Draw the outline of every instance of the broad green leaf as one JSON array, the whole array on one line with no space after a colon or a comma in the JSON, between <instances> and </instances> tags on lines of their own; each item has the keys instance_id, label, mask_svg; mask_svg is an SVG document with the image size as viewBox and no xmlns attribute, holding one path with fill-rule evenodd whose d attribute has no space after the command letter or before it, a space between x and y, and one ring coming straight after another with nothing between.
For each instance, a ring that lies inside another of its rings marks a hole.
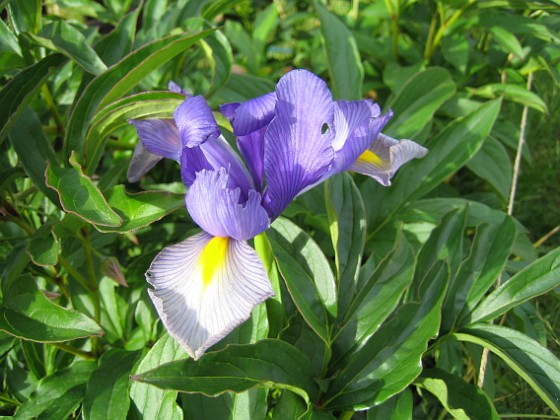
<instances>
[{"instance_id":1,"label":"broad green leaf","mask_svg":"<svg viewBox=\"0 0 560 420\"><path fill-rule=\"evenodd\" d=\"M37 287L33 278L29 275L22 275L12 281L4 292L4 302L1 308L0 329L12 335L25 339L40 342L60 342L95 335L102 335L103 333L99 326L92 320L86 316L72 309L66 309L49 300Z\"/></svg>"},{"instance_id":2,"label":"broad green leaf","mask_svg":"<svg viewBox=\"0 0 560 420\"><path fill-rule=\"evenodd\" d=\"M19 56L21 56L21 48L18 42L17 36L13 33L3 19L0 19L0 52L8 52L10 51L14 53Z\"/></svg>"},{"instance_id":3,"label":"broad green leaf","mask_svg":"<svg viewBox=\"0 0 560 420\"><path fill-rule=\"evenodd\" d=\"M32 394L28 400L19 407L14 417L15 420L19 420L35 418L48 419L65 419L71 417L71 415L78 407L84 396L86 388L86 384L92 372L96 367L95 363L87 362L77 362L66 368L61 369L39 381L38 387Z\"/></svg>"},{"instance_id":4,"label":"broad green leaf","mask_svg":"<svg viewBox=\"0 0 560 420\"><path fill-rule=\"evenodd\" d=\"M83 153L83 144L88 127L87 122L93 118L96 109L104 106L118 99L125 94L144 78L147 74L179 54L189 47L198 40L214 31L213 29L205 31L175 35L163 38L143 46L130 54L98 76L89 84L78 100L72 111L67 128L64 148L66 157L70 156L72 150L79 154Z\"/></svg>"},{"instance_id":5,"label":"broad green leaf","mask_svg":"<svg viewBox=\"0 0 560 420\"><path fill-rule=\"evenodd\" d=\"M99 360L98 368L91 375L88 381L84 399L82 412L84 419L117 419L126 418L130 403L128 392L130 381L129 377L132 368L139 354L136 352L130 352L119 349L109 349Z\"/></svg>"},{"instance_id":6,"label":"broad green leaf","mask_svg":"<svg viewBox=\"0 0 560 420\"><path fill-rule=\"evenodd\" d=\"M454 297L455 303L453 307L448 308L446 313L458 315L457 319L461 324L469 321L463 321L495 282L502 272L508 259L517 231L513 218L506 216L501 224L482 224L477 227L469 257L462 264L454 282L454 287L449 291L449 295Z\"/></svg>"},{"instance_id":7,"label":"broad green leaf","mask_svg":"<svg viewBox=\"0 0 560 420\"><path fill-rule=\"evenodd\" d=\"M330 76L335 99L353 100L362 98L364 71L356 42L351 32L346 26L338 17L330 12L322 5L318 2L314 2L315 7L321 24L321 31L324 42Z\"/></svg>"},{"instance_id":8,"label":"broad green leaf","mask_svg":"<svg viewBox=\"0 0 560 420\"><path fill-rule=\"evenodd\" d=\"M86 162L86 173L90 174L93 173L103 153L106 137L116 129L128 125L129 119L162 118L172 118L174 109L184 100L184 96L180 94L169 92L146 92L125 97L106 106L97 113L92 121L84 142L84 154Z\"/></svg>"},{"instance_id":9,"label":"broad green leaf","mask_svg":"<svg viewBox=\"0 0 560 420\"><path fill-rule=\"evenodd\" d=\"M183 418L182 413L176 402L177 392L173 391L165 391L150 385L138 382L132 382L130 390L130 395L133 405L131 408L131 412L135 413L137 418L169 420L180 420ZM186 353L175 340L166 334L153 346L135 370L135 374L153 369L165 363L184 359L188 357Z\"/></svg>"},{"instance_id":10,"label":"broad green leaf","mask_svg":"<svg viewBox=\"0 0 560 420\"><path fill-rule=\"evenodd\" d=\"M240 393L229 393L211 397L206 396L202 394L195 394L181 393L183 410L186 419L209 420L222 419L226 420L247 419L263 419L266 417L267 405L267 398L268 390L265 388L254 388ZM300 397L297 397L304 404Z\"/></svg>"},{"instance_id":11,"label":"broad green leaf","mask_svg":"<svg viewBox=\"0 0 560 420\"><path fill-rule=\"evenodd\" d=\"M511 186L511 182L513 170L510 158L504 146L497 140L490 136L484 143L477 154L467 163L467 167L477 175L490 183L490 184L498 193L503 201L506 202L508 198Z\"/></svg>"},{"instance_id":12,"label":"broad green leaf","mask_svg":"<svg viewBox=\"0 0 560 420\"><path fill-rule=\"evenodd\" d=\"M468 91L474 95L480 96L486 98L495 98L503 96L505 100L509 100L534 109L547 115L548 111L546 104L541 97L525 88L526 87L513 84L509 84L495 83L476 88L469 88Z\"/></svg>"},{"instance_id":13,"label":"broad green leaf","mask_svg":"<svg viewBox=\"0 0 560 420\"><path fill-rule=\"evenodd\" d=\"M451 273L453 277L463 258L463 239L465 227L467 219L467 208L459 208L444 215L440 223L431 233L428 239L423 245L418 255L417 268L414 274L414 280L409 294L411 299L416 299L426 274L436 262L445 260L449 262Z\"/></svg>"},{"instance_id":14,"label":"broad green leaf","mask_svg":"<svg viewBox=\"0 0 560 420\"><path fill-rule=\"evenodd\" d=\"M276 419L300 419L303 414L307 411L307 407L304 401L297 395L287 390L284 390L277 404L274 408L272 412L272 418Z\"/></svg>"},{"instance_id":15,"label":"broad green leaf","mask_svg":"<svg viewBox=\"0 0 560 420\"><path fill-rule=\"evenodd\" d=\"M87 72L97 75L104 71L108 68L98 56L94 49L90 46L82 33L72 26L62 20L58 20L44 27L37 35L27 34L28 37L35 43L41 46L61 53L77 63Z\"/></svg>"},{"instance_id":16,"label":"broad green leaf","mask_svg":"<svg viewBox=\"0 0 560 420\"><path fill-rule=\"evenodd\" d=\"M370 279L365 283L352 303L345 320L333 343L333 353L338 359L349 351L358 348L371 337L394 310L406 289L412 281L415 265L414 251L402 234L397 241L394 248L379 264Z\"/></svg>"},{"instance_id":17,"label":"broad green leaf","mask_svg":"<svg viewBox=\"0 0 560 420\"><path fill-rule=\"evenodd\" d=\"M427 145L429 152L427 156L422 159L409 162L393 180L392 188L383 190L381 186L376 186L371 182L363 183L362 196L376 197L376 200L368 200L365 205L369 215L377 219L368 222L369 227L379 225L375 220L383 220L390 214L395 213L408 202L424 195L433 189L458 170L475 155L490 132L500 110L501 100L495 100L482 105L472 113L463 118L455 120L445 128Z\"/></svg>"},{"instance_id":18,"label":"broad green leaf","mask_svg":"<svg viewBox=\"0 0 560 420\"><path fill-rule=\"evenodd\" d=\"M254 344L244 345L231 345L220 351L206 353L198 362L191 359L168 363L157 368L134 376L134 380L151 384L163 389L170 389L186 392L203 393L210 396L219 395L228 391L241 392L256 386L273 386L278 388L287 389L301 396L307 401L316 399L318 395L318 388L313 379L317 374L311 368L311 363L307 357L294 347L282 341L270 339L265 339Z\"/></svg>"},{"instance_id":19,"label":"broad green leaf","mask_svg":"<svg viewBox=\"0 0 560 420\"><path fill-rule=\"evenodd\" d=\"M483 300L474 311L471 316L471 322L485 321L493 319L505 313L512 308L521 304L526 301L543 294L559 286L560 284L560 247L535 261L513 276Z\"/></svg>"},{"instance_id":20,"label":"broad green leaf","mask_svg":"<svg viewBox=\"0 0 560 420\"><path fill-rule=\"evenodd\" d=\"M136 32L136 25L139 13L143 11L142 15L145 16L149 14L148 9L138 7L123 17L111 32L103 37L94 45L94 49L99 56L107 66L112 66L115 64L131 51Z\"/></svg>"},{"instance_id":21,"label":"broad green leaf","mask_svg":"<svg viewBox=\"0 0 560 420\"><path fill-rule=\"evenodd\" d=\"M430 392L437 398L448 413L455 419L461 420L478 419L489 419L498 420L499 416L493 404L484 391L475 385L465 382L461 377L449 373L441 369L434 368L424 370L420 376L414 382L415 385Z\"/></svg>"},{"instance_id":22,"label":"broad green leaf","mask_svg":"<svg viewBox=\"0 0 560 420\"><path fill-rule=\"evenodd\" d=\"M117 213L122 220L122 224L115 227L105 225L95 226L100 232L114 232L123 233L135 230L149 225L159 220L168 214L176 210L185 206L184 195L169 193L161 191L147 191L136 193L127 193L124 188L124 185L119 185L109 190L106 195L107 201L112 210Z\"/></svg>"},{"instance_id":23,"label":"broad green leaf","mask_svg":"<svg viewBox=\"0 0 560 420\"><path fill-rule=\"evenodd\" d=\"M207 3L202 7L201 13L201 17L209 21L213 20L217 16L226 12L237 4L237 1L233 0L214 0Z\"/></svg>"},{"instance_id":24,"label":"broad green leaf","mask_svg":"<svg viewBox=\"0 0 560 420\"><path fill-rule=\"evenodd\" d=\"M328 332L327 310L336 317L336 289L335 280L324 254L311 237L297 226L286 219L279 218L273 224L267 235L271 243L280 273L295 304L308 324L328 344L330 340Z\"/></svg>"},{"instance_id":25,"label":"broad green leaf","mask_svg":"<svg viewBox=\"0 0 560 420\"><path fill-rule=\"evenodd\" d=\"M491 13L480 13L480 24L485 27L491 29L495 27L499 27L514 34L530 35L530 36L541 39L547 42L560 42L560 35L550 29L545 25L529 17L516 14L494 11ZM523 7L526 7L526 2Z\"/></svg>"},{"instance_id":26,"label":"broad green leaf","mask_svg":"<svg viewBox=\"0 0 560 420\"><path fill-rule=\"evenodd\" d=\"M529 337L517 331L502 326L483 324L474 324L454 334L459 340L475 343L487 348L499 357L524 379L558 416L560 414L560 360L551 352Z\"/></svg>"},{"instance_id":27,"label":"broad green leaf","mask_svg":"<svg viewBox=\"0 0 560 420\"><path fill-rule=\"evenodd\" d=\"M16 32L20 33L25 31L35 33L40 29L41 21L41 0L8 0L8 6L9 14L13 25L15 26Z\"/></svg>"},{"instance_id":28,"label":"broad green leaf","mask_svg":"<svg viewBox=\"0 0 560 420\"><path fill-rule=\"evenodd\" d=\"M508 53L512 53L518 57L518 58L522 58L524 56L523 49L517 37L508 30L498 26L490 27L490 32L496 41L505 48Z\"/></svg>"},{"instance_id":29,"label":"broad green leaf","mask_svg":"<svg viewBox=\"0 0 560 420\"><path fill-rule=\"evenodd\" d=\"M435 112L449 99L453 96L456 88L451 76L447 70L437 67L433 67L414 74L399 91L396 97L386 105L387 109L391 109L394 115L383 132L398 139L406 138L415 139L425 126L432 118ZM431 144L427 147L431 150Z\"/></svg>"},{"instance_id":30,"label":"broad green leaf","mask_svg":"<svg viewBox=\"0 0 560 420\"><path fill-rule=\"evenodd\" d=\"M275 87L274 82L268 79L258 77L246 74L237 74L233 73L226 84L217 94L215 98L222 102L241 102L274 91Z\"/></svg>"},{"instance_id":31,"label":"broad green leaf","mask_svg":"<svg viewBox=\"0 0 560 420\"><path fill-rule=\"evenodd\" d=\"M64 168L48 165L46 174L47 178L47 186L57 191L63 208L66 212L74 214L93 224L102 226L117 227L122 225L123 221L115 211L110 207L105 198L91 179L84 174L82 169L76 160L76 155L72 154L70 161L72 168Z\"/></svg>"},{"instance_id":32,"label":"broad green leaf","mask_svg":"<svg viewBox=\"0 0 560 420\"><path fill-rule=\"evenodd\" d=\"M60 247L59 241L56 235L52 230L51 225L44 225L36 231L27 246L27 251L34 264L42 266L53 266L57 264Z\"/></svg>"},{"instance_id":33,"label":"broad green leaf","mask_svg":"<svg viewBox=\"0 0 560 420\"><path fill-rule=\"evenodd\" d=\"M22 112L20 116L13 125L9 134L9 139L21 162L22 166L35 185L54 203L58 205L59 201L56 193L45 184L45 170L49 161L52 165L56 160L56 156L48 140L43 131L41 123L35 112L27 107Z\"/></svg>"},{"instance_id":34,"label":"broad green leaf","mask_svg":"<svg viewBox=\"0 0 560 420\"><path fill-rule=\"evenodd\" d=\"M463 75L466 71L468 62L470 46L468 40L461 34L452 34L454 35L443 37L441 44L441 51L446 61L459 70Z\"/></svg>"},{"instance_id":35,"label":"broad green leaf","mask_svg":"<svg viewBox=\"0 0 560 420\"><path fill-rule=\"evenodd\" d=\"M48 77L52 71L66 61L65 56L58 54L54 54L46 57L34 64L21 71L6 84L0 92L0 144L10 131L13 125L23 110Z\"/></svg>"},{"instance_id":36,"label":"broad green leaf","mask_svg":"<svg viewBox=\"0 0 560 420\"><path fill-rule=\"evenodd\" d=\"M379 419L394 420L412 420L413 416L413 395L409 388L404 390L404 391L394 396L377 406L373 407L367 411L367 420L375 420Z\"/></svg>"},{"instance_id":37,"label":"broad green leaf","mask_svg":"<svg viewBox=\"0 0 560 420\"><path fill-rule=\"evenodd\" d=\"M338 286L338 304L339 318L344 315L356 292L356 288L365 240L366 231L365 210L362 198L357 188L349 174L343 173L331 177L325 184L325 203L332 241L335 254L335 264L337 272L336 278Z\"/></svg>"},{"instance_id":38,"label":"broad green leaf","mask_svg":"<svg viewBox=\"0 0 560 420\"><path fill-rule=\"evenodd\" d=\"M325 398L324 407L334 410L355 410L366 409L381 403L406 388L422 371L421 359L428 346L428 341L436 335L439 328L441 315L441 305L449 276L446 261L440 261L434 265L425 277L419 302L403 304L392 318L387 322L355 353L350 357L346 365L331 382Z\"/></svg>"},{"instance_id":39,"label":"broad green leaf","mask_svg":"<svg viewBox=\"0 0 560 420\"><path fill-rule=\"evenodd\" d=\"M207 58L209 61L212 73L211 84L205 96L210 97L225 85L229 79L233 62L233 55L231 47L227 39L221 31L216 31L214 34L200 41Z\"/></svg>"}]
</instances>

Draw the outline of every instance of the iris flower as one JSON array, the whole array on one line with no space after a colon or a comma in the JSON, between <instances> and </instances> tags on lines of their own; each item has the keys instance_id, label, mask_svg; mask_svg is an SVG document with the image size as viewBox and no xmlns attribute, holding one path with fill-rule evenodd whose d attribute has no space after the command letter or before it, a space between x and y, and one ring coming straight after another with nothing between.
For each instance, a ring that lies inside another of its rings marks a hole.
<instances>
[{"instance_id":1,"label":"iris flower","mask_svg":"<svg viewBox=\"0 0 560 420\"><path fill-rule=\"evenodd\" d=\"M334 174L348 169L368 175L387 186L398 167L410 159L423 156L427 150L409 140L397 141L379 133L390 117L390 113L382 114L379 106L368 100L352 101L334 101L324 81L307 70L293 70L282 77L273 92L244 102L223 105L220 110L231 123L241 158L221 134L211 109L202 96L188 96L175 110L173 119L130 121L136 128L141 141L129 172L129 179L137 179L162 156L180 162L182 180L188 188L185 200L188 212L202 231L180 243L164 248L155 259L146 274L147 280L153 287L149 293L165 327L193 358L197 359L208 349L249 317L254 306L275 295L259 257L247 241L266 230L295 197Z\"/></svg>"}]
</instances>

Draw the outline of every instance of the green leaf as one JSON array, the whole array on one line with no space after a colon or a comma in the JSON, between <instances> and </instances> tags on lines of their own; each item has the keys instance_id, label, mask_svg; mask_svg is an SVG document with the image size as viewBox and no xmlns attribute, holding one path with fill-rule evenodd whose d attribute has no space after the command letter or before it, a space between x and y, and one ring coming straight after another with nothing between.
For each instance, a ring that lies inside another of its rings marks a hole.
<instances>
[{"instance_id":1,"label":"green leaf","mask_svg":"<svg viewBox=\"0 0 560 420\"><path fill-rule=\"evenodd\" d=\"M37 35L27 34L27 36L35 43L45 48L59 52L77 63L87 72L97 75L104 71L108 68L99 57L95 51L88 43L82 33L62 20L58 20L44 27Z\"/></svg>"},{"instance_id":2,"label":"green leaf","mask_svg":"<svg viewBox=\"0 0 560 420\"><path fill-rule=\"evenodd\" d=\"M517 331L502 326L482 324L475 324L463 329L454 334L459 340L475 343L487 348L499 357L524 379L558 416L560 414L560 360L548 350L529 337Z\"/></svg>"},{"instance_id":3,"label":"green leaf","mask_svg":"<svg viewBox=\"0 0 560 420\"><path fill-rule=\"evenodd\" d=\"M524 302L541 295L557 287L560 285L560 247L535 261L513 276L483 300L473 312L471 318L471 322L485 321L493 319L505 313L512 308L521 304Z\"/></svg>"},{"instance_id":4,"label":"green leaf","mask_svg":"<svg viewBox=\"0 0 560 420\"><path fill-rule=\"evenodd\" d=\"M58 262L58 257L60 249L59 241L56 235L52 230L52 226L48 225L44 225L35 232L27 247L27 250L33 263L40 266L55 266Z\"/></svg>"},{"instance_id":5,"label":"green leaf","mask_svg":"<svg viewBox=\"0 0 560 420\"><path fill-rule=\"evenodd\" d=\"M415 258L414 251L403 235L400 235L393 249L379 264L371 277L361 289L359 293L353 301L343 325L334 340L333 345L333 354L339 358L349 351L358 348L371 337L395 309L403 293L412 281L415 265Z\"/></svg>"},{"instance_id":6,"label":"green leaf","mask_svg":"<svg viewBox=\"0 0 560 420\"><path fill-rule=\"evenodd\" d=\"M3 290L4 298L3 306L1 306L0 329L12 335L29 340L48 343L65 341L95 335L100 335L104 333L95 322L86 316L72 309L66 309L49 300L37 287L33 278L29 275L22 275L14 280Z\"/></svg>"},{"instance_id":7,"label":"green leaf","mask_svg":"<svg viewBox=\"0 0 560 420\"><path fill-rule=\"evenodd\" d=\"M502 96L506 99L534 109L543 113L548 114L548 110L546 104L540 96L528 90L523 86L513 84L501 83L495 83L476 88L469 88L468 91L474 95L492 99Z\"/></svg>"},{"instance_id":8,"label":"green leaf","mask_svg":"<svg viewBox=\"0 0 560 420\"><path fill-rule=\"evenodd\" d=\"M367 411L367 420L385 419L388 420L413 420L413 396L410 389L405 389L404 391L394 396L377 406L373 407Z\"/></svg>"},{"instance_id":9,"label":"green leaf","mask_svg":"<svg viewBox=\"0 0 560 420\"><path fill-rule=\"evenodd\" d=\"M339 318L344 315L355 294L365 241L366 230L365 209L361 195L348 172L332 176L325 184L325 203L333 246L335 253L335 264L337 272L338 294L339 298L338 303Z\"/></svg>"},{"instance_id":10,"label":"green leaf","mask_svg":"<svg viewBox=\"0 0 560 420\"><path fill-rule=\"evenodd\" d=\"M48 77L52 71L64 63L66 59L63 55L55 54L46 57L37 63L32 65L21 71L6 84L0 92L0 144L10 131L13 125L23 110Z\"/></svg>"},{"instance_id":11,"label":"green leaf","mask_svg":"<svg viewBox=\"0 0 560 420\"><path fill-rule=\"evenodd\" d=\"M308 324L326 343L330 342L328 331L327 310L336 317L336 289L335 280L324 255L316 243L300 228L286 219L279 218L272 224L272 228L267 232L277 263L281 275L295 304Z\"/></svg>"},{"instance_id":12,"label":"green leaf","mask_svg":"<svg viewBox=\"0 0 560 420\"><path fill-rule=\"evenodd\" d=\"M453 308L448 308L450 314L455 313L461 325L469 321L465 319L496 280L503 270L506 264L513 245L517 230L513 219L506 215L500 224L484 224L477 226L469 257L463 262L454 282L455 286L449 291L449 295L454 297L455 303Z\"/></svg>"},{"instance_id":13,"label":"green leaf","mask_svg":"<svg viewBox=\"0 0 560 420\"><path fill-rule=\"evenodd\" d=\"M459 266L463 256L463 239L465 227L467 219L467 208L463 207L452 211L443 216L441 222L431 233L428 239L423 245L418 255L417 268L414 274L414 280L409 293L411 299L416 299L421 287L427 272L431 270L432 266L439 261L448 260L453 277ZM444 300L444 308L446 303Z\"/></svg>"},{"instance_id":14,"label":"green leaf","mask_svg":"<svg viewBox=\"0 0 560 420\"><path fill-rule=\"evenodd\" d=\"M119 349L109 349L99 360L99 364L97 368L91 375L88 382L83 404L83 415L84 419L117 419L126 418L127 413L130 405L130 400L128 396L128 390L130 382L129 376L134 363L138 357L138 352L130 352Z\"/></svg>"},{"instance_id":15,"label":"green leaf","mask_svg":"<svg viewBox=\"0 0 560 420\"><path fill-rule=\"evenodd\" d=\"M449 276L446 261L440 261L433 266L424 279L420 301L402 305L393 317L387 322L355 353L350 357L346 365L332 381L325 397L324 407L333 410L357 410L366 409L381 403L406 388L422 371L421 360L430 339L436 335L439 328L441 313L441 305Z\"/></svg>"},{"instance_id":16,"label":"green leaf","mask_svg":"<svg viewBox=\"0 0 560 420\"><path fill-rule=\"evenodd\" d=\"M177 420L182 420L183 417L181 411L176 402L177 392L171 391L165 391L150 385L138 382L132 382L130 390L130 397L133 403L131 410L137 414L139 418L154 419ZM153 369L165 363L184 359L188 357L186 353L175 340L166 334L153 346L135 370L135 374Z\"/></svg>"},{"instance_id":17,"label":"green leaf","mask_svg":"<svg viewBox=\"0 0 560 420\"><path fill-rule=\"evenodd\" d=\"M297 395L289 391L284 390L277 404L274 408L272 412L272 418L285 419L300 419L303 414L307 411L307 407L304 401Z\"/></svg>"},{"instance_id":18,"label":"green leaf","mask_svg":"<svg viewBox=\"0 0 560 420\"><path fill-rule=\"evenodd\" d=\"M214 420L217 419L262 419L266 418L268 389L264 388L254 388L240 393L228 393L213 397L209 397L202 394L193 394L181 393L183 410L186 419ZM297 397L304 404L301 398Z\"/></svg>"},{"instance_id":19,"label":"green leaf","mask_svg":"<svg viewBox=\"0 0 560 420\"><path fill-rule=\"evenodd\" d=\"M45 184L45 170L49 161L52 165L56 160L55 154L48 140L43 131L41 123L38 117L31 109L27 107L22 112L20 116L14 123L9 135L9 139L20 160L25 171L37 187L54 203L58 205L59 201L56 193Z\"/></svg>"},{"instance_id":20,"label":"green leaf","mask_svg":"<svg viewBox=\"0 0 560 420\"><path fill-rule=\"evenodd\" d=\"M84 174L82 169L76 160L76 154L73 153L70 159L72 168L64 168L48 165L46 174L47 178L47 186L57 191L63 208L66 212L75 214L85 220L96 225L114 227L118 227L122 225L123 221L115 211L110 207L105 198L91 179Z\"/></svg>"},{"instance_id":21,"label":"green leaf","mask_svg":"<svg viewBox=\"0 0 560 420\"><path fill-rule=\"evenodd\" d=\"M115 64L131 51L136 33L136 27L138 16L141 10L144 17L150 13L145 7L138 7L123 17L118 23L112 31L100 39L94 46L96 52L106 65L111 66Z\"/></svg>"},{"instance_id":22,"label":"green leaf","mask_svg":"<svg viewBox=\"0 0 560 420\"><path fill-rule=\"evenodd\" d=\"M209 61L212 73L211 84L207 91L206 96L210 97L225 85L229 79L233 62L233 55L231 47L227 39L221 31L216 31L214 34L201 41L206 56Z\"/></svg>"},{"instance_id":23,"label":"green leaf","mask_svg":"<svg viewBox=\"0 0 560 420\"><path fill-rule=\"evenodd\" d=\"M490 27L490 32L496 41L505 48L508 53L512 53L519 58L523 58L524 56L523 48L520 43L516 36L510 32L510 31L498 26Z\"/></svg>"},{"instance_id":24,"label":"green leaf","mask_svg":"<svg viewBox=\"0 0 560 420\"><path fill-rule=\"evenodd\" d=\"M69 367L57 371L41 380L37 387L28 400L19 407L14 417L14 420L19 420L35 418L48 419L65 419L71 417L71 415L78 407L83 398L85 391L87 382L92 372L96 367L95 363L87 362L77 362Z\"/></svg>"},{"instance_id":25,"label":"green leaf","mask_svg":"<svg viewBox=\"0 0 560 420\"><path fill-rule=\"evenodd\" d=\"M398 139L405 138L415 139L426 125L432 118L435 112L449 99L454 95L456 87L449 72L443 68L433 67L414 74L399 91L396 97L386 105L387 109L392 109L394 115L383 132Z\"/></svg>"},{"instance_id":26,"label":"green leaf","mask_svg":"<svg viewBox=\"0 0 560 420\"><path fill-rule=\"evenodd\" d=\"M453 35L444 37L441 42L441 50L445 60L459 70L463 75L466 71L468 62L470 45L466 38L461 34L453 34Z\"/></svg>"},{"instance_id":27,"label":"green leaf","mask_svg":"<svg viewBox=\"0 0 560 420\"><path fill-rule=\"evenodd\" d=\"M109 205L119 216L123 221L121 225L115 227L104 225L95 227L102 232L114 232L123 233L139 229L148 226L174 211L185 206L184 195L169 193L161 191L147 191L136 193L127 193L124 188L124 185L118 185L107 192L106 197Z\"/></svg>"},{"instance_id":28,"label":"green leaf","mask_svg":"<svg viewBox=\"0 0 560 420\"><path fill-rule=\"evenodd\" d=\"M346 100L361 99L363 94L363 87L364 71L356 42L351 32L339 18L330 12L318 2L314 2L315 7L321 24L321 31L324 42L330 76L335 99L342 99Z\"/></svg>"},{"instance_id":29,"label":"green leaf","mask_svg":"<svg viewBox=\"0 0 560 420\"><path fill-rule=\"evenodd\" d=\"M201 17L209 21L211 21L220 14L224 14L237 4L237 1L233 0L214 0L205 4L202 8L201 13Z\"/></svg>"},{"instance_id":30,"label":"green leaf","mask_svg":"<svg viewBox=\"0 0 560 420\"><path fill-rule=\"evenodd\" d=\"M492 402L483 390L473 384L466 383L461 377L449 373L441 369L434 368L424 370L420 376L414 381L415 385L432 393L440 402L445 409L453 418L461 420L478 419L499 419L499 416Z\"/></svg>"},{"instance_id":31,"label":"green leaf","mask_svg":"<svg viewBox=\"0 0 560 420\"><path fill-rule=\"evenodd\" d=\"M168 363L150 371L133 376L134 380L151 384L163 389L171 389L189 393L198 392L211 396L219 395L228 391L238 393L256 386L273 386L278 388L287 389L299 395L308 402L317 398L319 391L313 379L317 374L311 368L311 363L307 357L294 347L282 341L270 339L265 339L254 344L244 345L231 345L220 351L207 353L197 362L191 359Z\"/></svg>"},{"instance_id":32,"label":"green leaf","mask_svg":"<svg viewBox=\"0 0 560 420\"><path fill-rule=\"evenodd\" d=\"M363 196L376 197L376 200L367 200L366 205L368 213L377 220L383 220L391 213L396 213L404 204L429 192L464 165L471 158L475 155L490 132L500 110L501 101L495 100L482 105L472 113L451 123L444 129L428 144L429 152L423 159L410 162L394 177L392 188L383 190L381 186L377 187L370 182L362 184L368 191L361 190ZM368 220L368 225L377 226L379 222Z\"/></svg>"},{"instance_id":33,"label":"green leaf","mask_svg":"<svg viewBox=\"0 0 560 420\"><path fill-rule=\"evenodd\" d=\"M216 99L222 102L242 102L248 99L274 91L275 87L274 83L271 80L246 74L237 74L233 73L230 77L225 86L220 90L216 96Z\"/></svg>"},{"instance_id":34,"label":"green leaf","mask_svg":"<svg viewBox=\"0 0 560 420\"><path fill-rule=\"evenodd\" d=\"M198 40L215 31L214 29L205 31L169 36L145 45L128 55L119 62L95 78L87 87L78 100L71 114L66 132L64 148L66 156L70 156L72 150L79 154L83 153L83 144L88 126L85 122L90 121L93 117L97 108L102 107L118 99L131 89L153 70L162 65L185 50Z\"/></svg>"},{"instance_id":35,"label":"green leaf","mask_svg":"<svg viewBox=\"0 0 560 420\"><path fill-rule=\"evenodd\" d=\"M8 6L10 19L15 28L18 33L27 31L34 33L39 30L41 22L41 0L8 0Z\"/></svg>"},{"instance_id":36,"label":"green leaf","mask_svg":"<svg viewBox=\"0 0 560 420\"><path fill-rule=\"evenodd\" d=\"M467 163L467 167L477 175L483 179L489 182L492 187L497 191L503 201L506 202L509 196L510 189L513 170L510 158L504 146L496 139L490 136L484 143L477 154Z\"/></svg>"},{"instance_id":37,"label":"green leaf","mask_svg":"<svg viewBox=\"0 0 560 420\"><path fill-rule=\"evenodd\" d=\"M183 95L171 92L145 92L125 97L108 105L99 111L95 116L92 121L84 142L84 153L86 164L86 174L92 174L102 156L105 144L106 137L118 128L128 125L129 119L164 118L172 118L174 109L186 98Z\"/></svg>"}]
</instances>

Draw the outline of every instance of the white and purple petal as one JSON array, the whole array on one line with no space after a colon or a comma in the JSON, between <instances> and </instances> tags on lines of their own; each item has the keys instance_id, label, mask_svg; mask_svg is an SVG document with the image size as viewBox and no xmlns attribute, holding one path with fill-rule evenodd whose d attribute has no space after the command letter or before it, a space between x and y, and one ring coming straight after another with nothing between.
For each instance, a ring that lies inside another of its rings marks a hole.
<instances>
[{"instance_id":1,"label":"white and purple petal","mask_svg":"<svg viewBox=\"0 0 560 420\"><path fill-rule=\"evenodd\" d=\"M348 168L349 171L357 172L370 177L374 179L384 186L389 186L391 183L391 179L397 170L404 164L413 159L424 157L428 151L427 149L410 140L397 140L383 134L379 134L377 138L364 153L361 154Z\"/></svg>"},{"instance_id":2,"label":"white and purple petal","mask_svg":"<svg viewBox=\"0 0 560 420\"><path fill-rule=\"evenodd\" d=\"M381 111L378 105L366 100L349 102L337 101L335 109L335 118L334 129L336 133L336 138L334 144L335 154L328 176L332 175L346 170L371 144L373 140L377 138L383 128L392 116L392 111L381 116ZM366 112L369 117L363 117Z\"/></svg>"},{"instance_id":3,"label":"white and purple petal","mask_svg":"<svg viewBox=\"0 0 560 420\"><path fill-rule=\"evenodd\" d=\"M212 111L205 98L201 96L192 96L185 99L176 109L174 113L174 117L183 146L190 147L195 147L209 140L219 138L220 132L217 123L213 115Z\"/></svg>"},{"instance_id":4,"label":"white and purple petal","mask_svg":"<svg viewBox=\"0 0 560 420\"><path fill-rule=\"evenodd\" d=\"M220 106L220 110L225 117L230 121L234 130L234 135L239 136L244 136L249 134L266 126L273 118L275 114L276 95L275 91L267 94L251 99L241 103L231 103Z\"/></svg>"},{"instance_id":5,"label":"white and purple petal","mask_svg":"<svg viewBox=\"0 0 560 420\"><path fill-rule=\"evenodd\" d=\"M203 232L178 244L164 248L155 259L146 275L147 281L155 288L149 291L150 296L166 329L196 361L208 348L223 338L236 327L248 319L254 306L275 295L257 253L246 243L227 238L216 238Z\"/></svg>"},{"instance_id":6,"label":"white and purple petal","mask_svg":"<svg viewBox=\"0 0 560 420\"><path fill-rule=\"evenodd\" d=\"M137 131L139 139L142 143L143 147L149 152L155 155L179 161L182 146L178 131L174 121L171 119L147 119L145 120L130 120L129 123L133 125Z\"/></svg>"},{"instance_id":7,"label":"white and purple petal","mask_svg":"<svg viewBox=\"0 0 560 420\"><path fill-rule=\"evenodd\" d=\"M267 184L264 203L272 218L277 217L291 201L295 197L306 188L320 180L329 168L334 156L332 145L334 138L334 133L332 129L334 105L331 94L323 80L306 70L294 70L282 77L276 87L277 99L274 118L268 126L265 136L264 171Z\"/></svg>"},{"instance_id":8,"label":"white and purple petal","mask_svg":"<svg viewBox=\"0 0 560 420\"><path fill-rule=\"evenodd\" d=\"M230 237L237 240L246 240L252 238L265 230L269 227L270 220L266 211L261 205L261 194L254 190L247 191L246 198L241 195L241 188L232 189L228 187L229 174L223 168L218 171L210 171L204 170L197 173L195 181L189 189L186 195L186 206L191 217L203 230L215 236L222 237Z\"/></svg>"}]
</instances>

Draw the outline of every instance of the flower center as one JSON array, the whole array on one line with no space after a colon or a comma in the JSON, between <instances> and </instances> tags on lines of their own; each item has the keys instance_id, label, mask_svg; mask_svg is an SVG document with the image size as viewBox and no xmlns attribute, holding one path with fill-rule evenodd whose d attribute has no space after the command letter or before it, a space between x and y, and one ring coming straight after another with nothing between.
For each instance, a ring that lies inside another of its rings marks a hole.
<instances>
[{"instance_id":1,"label":"flower center","mask_svg":"<svg viewBox=\"0 0 560 420\"><path fill-rule=\"evenodd\" d=\"M203 285L205 289L209 286L217 270L221 268L225 262L226 254L229 242L229 238L218 237L214 237L206 245L201 255L198 263L201 270Z\"/></svg>"}]
</instances>

